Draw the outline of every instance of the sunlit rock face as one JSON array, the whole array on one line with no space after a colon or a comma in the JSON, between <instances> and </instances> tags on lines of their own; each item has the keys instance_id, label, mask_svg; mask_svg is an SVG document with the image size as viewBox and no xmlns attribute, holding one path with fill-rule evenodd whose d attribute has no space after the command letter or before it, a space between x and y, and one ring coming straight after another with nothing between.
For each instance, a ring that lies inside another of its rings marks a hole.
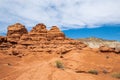
<instances>
[{"instance_id":1,"label":"sunlit rock face","mask_svg":"<svg viewBox=\"0 0 120 80\"><path fill-rule=\"evenodd\" d=\"M69 39L71 38L66 38L65 34L61 31L60 30L57 26L52 26L50 30L48 30L46 29L46 25L42 23L40 23L33 27L31 31L29 33L27 30L24 25L20 24L21 23L16 23L16 24L9 26L8 25L8 29L7 36L6 37L2 37L0 38L1 44L0 46L2 46L1 51L3 50L7 53L6 54L17 56L20 56L18 57L25 55L35 53L37 52L38 53L44 52L60 54L58 53L64 53L70 51L74 49L81 49L87 46L81 42L77 40Z\"/></svg>"},{"instance_id":2,"label":"sunlit rock face","mask_svg":"<svg viewBox=\"0 0 120 80\"><path fill-rule=\"evenodd\" d=\"M16 23L16 24L8 26L7 39L8 42L17 43L20 39L23 34L27 34L28 32L24 25L20 24L21 23Z\"/></svg>"}]
</instances>

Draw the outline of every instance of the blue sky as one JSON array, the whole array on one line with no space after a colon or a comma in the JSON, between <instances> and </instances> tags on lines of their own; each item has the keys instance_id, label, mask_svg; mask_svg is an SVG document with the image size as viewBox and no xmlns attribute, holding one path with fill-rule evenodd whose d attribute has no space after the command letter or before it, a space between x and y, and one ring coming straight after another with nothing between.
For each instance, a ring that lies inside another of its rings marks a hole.
<instances>
[{"instance_id":1,"label":"blue sky","mask_svg":"<svg viewBox=\"0 0 120 80\"><path fill-rule=\"evenodd\" d=\"M67 35L65 36L76 39L81 38L85 38L94 37L101 38L109 40L115 40L120 41L120 25L103 25L102 27L94 28L89 28L75 29L66 30L62 31Z\"/></svg>"},{"instance_id":2,"label":"blue sky","mask_svg":"<svg viewBox=\"0 0 120 80\"><path fill-rule=\"evenodd\" d=\"M111 39L120 40L120 0L0 0L0 34L2 34L6 32L7 26L13 24L17 22L19 22L23 24L29 29L34 26L38 23L44 23L46 24L48 29L53 25L57 25L62 30L66 33L66 35L73 38L84 37L94 36L103 38L107 39ZM78 34L75 33L77 32Z\"/></svg>"}]
</instances>

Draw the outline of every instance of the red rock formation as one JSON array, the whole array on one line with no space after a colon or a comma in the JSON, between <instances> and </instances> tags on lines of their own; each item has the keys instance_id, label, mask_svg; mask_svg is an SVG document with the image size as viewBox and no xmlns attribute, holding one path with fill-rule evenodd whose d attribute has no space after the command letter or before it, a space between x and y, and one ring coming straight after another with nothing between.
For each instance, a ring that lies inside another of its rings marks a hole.
<instances>
[{"instance_id":1,"label":"red rock formation","mask_svg":"<svg viewBox=\"0 0 120 80\"><path fill-rule=\"evenodd\" d=\"M98 49L102 52L114 52L115 50L115 48L111 48L106 46L102 46Z\"/></svg>"},{"instance_id":2,"label":"red rock formation","mask_svg":"<svg viewBox=\"0 0 120 80\"><path fill-rule=\"evenodd\" d=\"M48 36L47 34L48 39L56 39L61 40L65 39L65 36L63 32L61 32L57 26L52 26L52 27L48 32Z\"/></svg>"},{"instance_id":3,"label":"red rock formation","mask_svg":"<svg viewBox=\"0 0 120 80\"><path fill-rule=\"evenodd\" d=\"M0 50L4 50L4 51L13 46L12 45L12 44L8 42L7 43L7 38L3 36L0 36Z\"/></svg>"},{"instance_id":4,"label":"red rock formation","mask_svg":"<svg viewBox=\"0 0 120 80\"><path fill-rule=\"evenodd\" d=\"M3 36L0 36L0 44L7 41L7 38Z\"/></svg>"},{"instance_id":5,"label":"red rock formation","mask_svg":"<svg viewBox=\"0 0 120 80\"><path fill-rule=\"evenodd\" d=\"M24 25L20 24L21 23L17 23L8 27L7 38L7 40L8 42L17 43L22 35L25 34L29 33L27 31L27 30Z\"/></svg>"},{"instance_id":6,"label":"red rock formation","mask_svg":"<svg viewBox=\"0 0 120 80\"><path fill-rule=\"evenodd\" d=\"M119 45L115 45L117 46L113 48L105 46L101 46L99 49L100 52L107 52L105 53L110 52L111 52L119 54L120 52L120 45L118 44Z\"/></svg>"},{"instance_id":7,"label":"red rock formation","mask_svg":"<svg viewBox=\"0 0 120 80\"><path fill-rule=\"evenodd\" d=\"M67 38L65 36L63 32L61 32L57 26L52 26L52 27L49 31L47 30L45 25L41 23L36 25L32 30L28 33L26 29L22 24L18 23L13 25L12 25L8 27L7 40L7 42L1 45L0 46L5 47L4 49L8 50L9 54L8 52L9 55L20 56L24 54L25 55L31 53L42 52L55 53L62 54L60 53L65 53L74 49L81 49L87 46L79 41ZM12 44L15 43L17 44ZM2 38L1 39L2 41Z\"/></svg>"},{"instance_id":8,"label":"red rock formation","mask_svg":"<svg viewBox=\"0 0 120 80\"><path fill-rule=\"evenodd\" d=\"M41 23L39 24L38 24L34 27L33 28L29 33L22 36L19 42L21 44L27 44L25 45L30 44L37 44L42 42L40 41L44 41L47 40L47 30L45 25Z\"/></svg>"},{"instance_id":9,"label":"red rock formation","mask_svg":"<svg viewBox=\"0 0 120 80\"><path fill-rule=\"evenodd\" d=\"M47 41L50 41L56 39L60 40L64 40L65 38L65 37L64 33L59 30L60 29L55 26L52 27L49 31L47 30L45 25L41 23L42 24L38 24L34 27L33 28L28 34L22 36L20 42L22 44L34 44L47 43Z\"/></svg>"},{"instance_id":10,"label":"red rock formation","mask_svg":"<svg viewBox=\"0 0 120 80\"><path fill-rule=\"evenodd\" d=\"M37 24L34 28L33 26L33 29L29 32L32 33L36 33L34 34L39 33L47 33L47 31L46 26L42 23Z\"/></svg>"},{"instance_id":11,"label":"red rock formation","mask_svg":"<svg viewBox=\"0 0 120 80\"><path fill-rule=\"evenodd\" d=\"M61 32L57 26L52 26L52 27L48 32L45 25L43 24L37 24L29 33L22 36L19 42L19 45L23 45L18 47L20 49L24 49L21 47L23 47L27 46L27 50L29 50L29 52L44 52L57 53L61 53L69 51L76 48L79 49L86 47L87 46L79 41L67 38L65 36L63 32ZM74 43L76 44L71 44L71 42Z\"/></svg>"}]
</instances>

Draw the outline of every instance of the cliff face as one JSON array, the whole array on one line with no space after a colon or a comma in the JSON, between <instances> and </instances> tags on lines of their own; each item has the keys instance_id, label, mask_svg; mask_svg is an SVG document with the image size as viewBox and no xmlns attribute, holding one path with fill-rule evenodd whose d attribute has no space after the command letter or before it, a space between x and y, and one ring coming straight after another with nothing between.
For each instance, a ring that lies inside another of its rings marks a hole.
<instances>
[{"instance_id":1,"label":"cliff face","mask_svg":"<svg viewBox=\"0 0 120 80\"><path fill-rule=\"evenodd\" d=\"M44 52L52 53L56 53L61 54L59 53L64 53L73 49L81 49L87 46L81 42L77 40L70 39L65 37L64 33L60 31L58 27L56 26L51 26L53 27L49 30L47 30L45 25L41 23L36 25L30 32L28 32L24 25L20 24L21 23L16 23L16 24L9 26L8 29L7 36L5 37L0 37L0 41L1 45L0 43L1 48L0 49L5 53L10 55L21 56L34 53L39 52L39 53Z\"/></svg>"},{"instance_id":2,"label":"cliff face","mask_svg":"<svg viewBox=\"0 0 120 80\"><path fill-rule=\"evenodd\" d=\"M113 44L110 44L115 42L113 41L108 41L97 39L87 39L75 40L68 38L66 38L65 34L62 32L60 30L57 26L51 26L53 27L49 30L47 30L45 25L42 23L38 24L34 27L33 28L30 32L28 32L24 25L20 24L21 23L16 23L16 24L9 26L8 25L8 29L7 36L0 36L0 52L10 55L13 55L21 57L25 55L37 53L47 52L48 53L56 53L60 54L68 52L72 50L79 50L83 49L83 48L88 46L93 48L97 46L98 49L99 47L99 51L104 52L111 52L120 53L120 50L119 45L120 47L119 43L116 48L115 46L110 47ZM106 46L106 44L109 44L110 46Z\"/></svg>"},{"instance_id":3,"label":"cliff face","mask_svg":"<svg viewBox=\"0 0 120 80\"><path fill-rule=\"evenodd\" d=\"M9 42L16 43L20 40L20 38L23 34L27 34L28 33L27 30L24 25L20 24L21 23L17 23L8 27L7 38L8 43Z\"/></svg>"}]
</instances>

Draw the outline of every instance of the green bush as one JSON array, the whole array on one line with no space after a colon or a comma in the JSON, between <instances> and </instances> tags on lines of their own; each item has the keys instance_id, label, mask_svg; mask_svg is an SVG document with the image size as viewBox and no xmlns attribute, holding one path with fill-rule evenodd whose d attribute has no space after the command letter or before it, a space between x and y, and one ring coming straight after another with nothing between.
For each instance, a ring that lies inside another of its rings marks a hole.
<instances>
[{"instance_id":1,"label":"green bush","mask_svg":"<svg viewBox=\"0 0 120 80\"><path fill-rule=\"evenodd\" d=\"M63 69L64 67L62 62L60 61L56 61L56 67L59 68Z\"/></svg>"},{"instance_id":2,"label":"green bush","mask_svg":"<svg viewBox=\"0 0 120 80\"><path fill-rule=\"evenodd\" d=\"M88 73L97 75L98 73L98 71L96 70L91 70L89 71L88 72Z\"/></svg>"},{"instance_id":3,"label":"green bush","mask_svg":"<svg viewBox=\"0 0 120 80\"><path fill-rule=\"evenodd\" d=\"M120 73L114 73L113 72L112 77L120 79Z\"/></svg>"}]
</instances>

